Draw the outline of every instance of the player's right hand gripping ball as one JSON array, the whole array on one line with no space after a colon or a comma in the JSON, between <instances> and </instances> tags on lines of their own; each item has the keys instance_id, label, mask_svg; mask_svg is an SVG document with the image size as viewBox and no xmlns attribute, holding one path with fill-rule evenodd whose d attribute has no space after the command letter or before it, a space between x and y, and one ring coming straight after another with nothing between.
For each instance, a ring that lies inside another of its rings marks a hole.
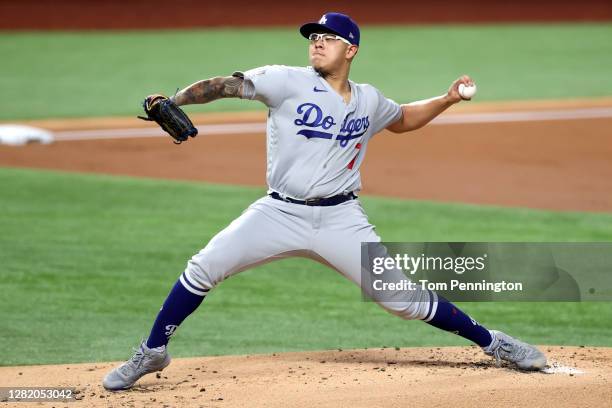
<instances>
[{"instance_id":1,"label":"player's right hand gripping ball","mask_svg":"<svg viewBox=\"0 0 612 408\"><path fill-rule=\"evenodd\" d=\"M190 136L195 137L198 132L189 118L172 100L161 94L149 95L142 104L147 117L138 116L138 118L149 121L154 121L173 138L175 144L179 144L187 140Z\"/></svg>"}]
</instances>

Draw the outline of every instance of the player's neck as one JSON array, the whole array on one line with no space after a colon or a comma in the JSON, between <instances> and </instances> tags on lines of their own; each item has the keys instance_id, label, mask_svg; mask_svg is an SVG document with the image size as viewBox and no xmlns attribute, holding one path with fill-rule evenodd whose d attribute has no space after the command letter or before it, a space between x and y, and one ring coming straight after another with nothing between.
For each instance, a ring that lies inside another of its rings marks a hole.
<instances>
[{"instance_id":1,"label":"player's neck","mask_svg":"<svg viewBox=\"0 0 612 408\"><path fill-rule=\"evenodd\" d=\"M351 90L350 85L348 81L348 71L343 72L333 73L328 73L324 78L329 84L338 94L342 96L346 103L349 103L351 96Z\"/></svg>"}]
</instances>

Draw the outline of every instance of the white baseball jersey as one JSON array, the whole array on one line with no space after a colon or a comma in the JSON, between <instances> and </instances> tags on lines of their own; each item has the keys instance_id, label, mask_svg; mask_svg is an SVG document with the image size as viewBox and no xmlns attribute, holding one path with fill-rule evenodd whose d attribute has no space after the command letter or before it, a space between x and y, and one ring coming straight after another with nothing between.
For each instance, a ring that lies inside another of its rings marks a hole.
<instances>
[{"instance_id":1,"label":"white baseball jersey","mask_svg":"<svg viewBox=\"0 0 612 408\"><path fill-rule=\"evenodd\" d=\"M244 73L245 81L243 98L261 100L269 109L267 124L267 181L270 192L274 191L292 198L303 199L333 196L339 194L360 191L361 185L359 169L364 158L368 141L375 134L401 118L401 107L395 102L386 98L373 86L349 81L351 89L351 100L347 105L341 96L311 67L306 68L271 65L250 70Z\"/></svg>"}]
</instances>

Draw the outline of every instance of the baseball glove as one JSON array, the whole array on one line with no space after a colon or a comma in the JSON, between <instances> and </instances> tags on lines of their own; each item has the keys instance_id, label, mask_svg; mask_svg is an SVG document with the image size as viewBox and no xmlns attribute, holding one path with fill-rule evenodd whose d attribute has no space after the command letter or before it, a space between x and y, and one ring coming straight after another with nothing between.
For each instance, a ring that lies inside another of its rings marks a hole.
<instances>
[{"instance_id":1,"label":"baseball glove","mask_svg":"<svg viewBox=\"0 0 612 408\"><path fill-rule=\"evenodd\" d=\"M180 144L190 137L195 137L198 132L189 118L172 100L161 94L149 95L144 101L142 105L147 116L138 116L138 118L149 121L154 121L173 138L175 144Z\"/></svg>"}]
</instances>

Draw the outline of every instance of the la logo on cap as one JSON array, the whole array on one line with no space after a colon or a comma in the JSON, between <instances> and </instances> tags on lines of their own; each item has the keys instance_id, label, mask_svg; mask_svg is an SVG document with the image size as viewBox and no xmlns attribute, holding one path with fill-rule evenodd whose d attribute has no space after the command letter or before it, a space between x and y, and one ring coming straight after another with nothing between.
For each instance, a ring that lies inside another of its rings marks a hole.
<instances>
[{"instance_id":1,"label":"la logo on cap","mask_svg":"<svg viewBox=\"0 0 612 408\"><path fill-rule=\"evenodd\" d=\"M319 21L319 24L326 24L327 19L326 16L327 15L323 15Z\"/></svg>"}]
</instances>

